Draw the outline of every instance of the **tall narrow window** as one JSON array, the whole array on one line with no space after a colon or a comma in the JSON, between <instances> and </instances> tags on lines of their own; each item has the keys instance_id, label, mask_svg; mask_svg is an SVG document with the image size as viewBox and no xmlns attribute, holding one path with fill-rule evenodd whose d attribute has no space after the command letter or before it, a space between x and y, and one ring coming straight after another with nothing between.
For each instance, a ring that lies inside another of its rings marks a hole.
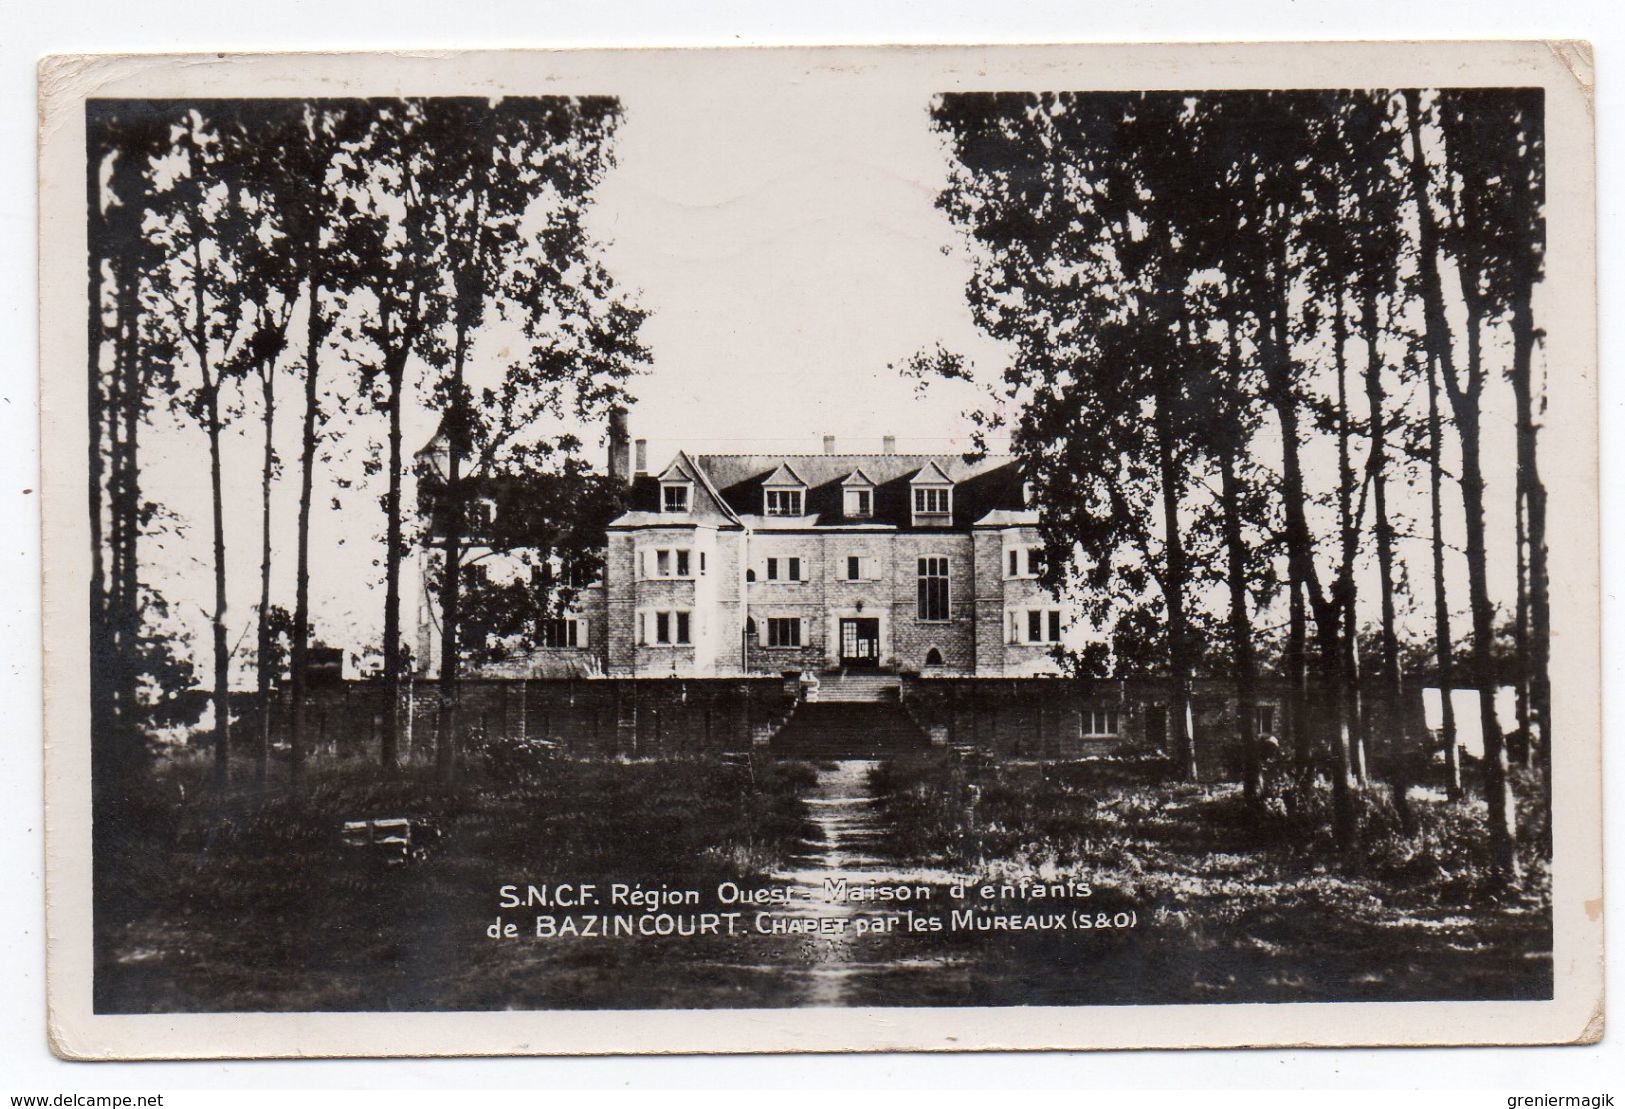
<instances>
[{"instance_id":1,"label":"tall narrow window","mask_svg":"<svg viewBox=\"0 0 1625 1109\"><path fill-rule=\"evenodd\" d=\"M770 581L778 580L778 559L769 557L766 561L766 579Z\"/></svg>"},{"instance_id":2,"label":"tall narrow window","mask_svg":"<svg viewBox=\"0 0 1625 1109\"><path fill-rule=\"evenodd\" d=\"M655 640L656 644L669 644L671 640L671 614L667 612L656 612L655 617L655 625L656 629Z\"/></svg>"},{"instance_id":3,"label":"tall narrow window","mask_svg":"<svg viewBox=\"0 0 1625 1109\"><path fill-rule=\"evenodd\" d=\"M945 621L949 619L949 594L948 561L947 557L923 557L918 560L918 579L917 612L918 619L929 621Z\"/></svg>"},{"instance_id":4,"label":"tall narrow window","mask_svg":"<svg viewBox=\"0 0 1625 1109\"><path fill-rule=\"evenodd\" d=\"M1027 629L1029 642L1042 642L1042 631L1043 613L1039 610L1029 610L1027 614Z\"/></svg>"},{"instance_id":5,"label":"tall narrow window","mask_svg":"<svg viewBox=\"0 0 1625 1109\"><path fill-rule=\"evenodd\" d=\"M1042 573L1044 552L1043 548L1028 548L1027 553L1027 573L1032 576L1038 576Z\"/></svg>"},{"instance_id":6,"label":"tall narrow window","mask_svg":"<svg viewBox=\"0 0 1625 1109\"><path fill-rule=\"evenodd\" d=\"M797 557L792 557L786 560L788 564L787 575L787 580L794 581L803 581L801 573L801 560Z\"/></svg>"},{"instance_id":7,"label":"tall narrow window","mask_svg":"<svg viewBox=\"0 0 1625 1109\"><path fill-rule=\"evenodd\" d=\"M1048 638L1050 642L1059 642L1061 638L1061 613L1057 610L1051 610L1047 613L1048 627Z\"/></svg>"},{"instance_id":8,"label":"tall narrow window","mask_svg":"<svg viewBox=\"0 0 1625 1109\"><path fill-rule=\"evenodd\" d=\"M675 612L675 643L686 645L690 643L690 613L685 611Z\"/></svg>"},{"instance_id":9,"label":"tall narrow window","mask_svg":"<svg viewBox=\"0 0 1625 1109\"><path fill-rule=\"evenodd\" d=\"M690 551L685 549L680 549L675 551L676 567L676 576L681 577L686 577L690 576Z\"/></svg>"},{"instance_id":10,"label":"tall narrow window","mask_svg":"<svg viewBox=\"0 0 1625 1109\"><path fill-rule=\"evenodd\" d=\"M656 553L656 576L663 577L669 577L671 573L671 552L667 550L658 550Z\"/></svg>"}]
</instances>

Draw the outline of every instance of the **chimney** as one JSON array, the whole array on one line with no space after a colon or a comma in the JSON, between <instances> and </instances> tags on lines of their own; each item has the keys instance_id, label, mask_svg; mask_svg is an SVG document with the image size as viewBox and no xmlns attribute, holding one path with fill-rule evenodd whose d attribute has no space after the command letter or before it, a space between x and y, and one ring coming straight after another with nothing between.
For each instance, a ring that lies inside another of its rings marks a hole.
<instances>
[{"instance_id":1,"label":"chimney","mask_svg":"<svg viewBox=\"0 0 1625 1109\"><path fill-rule=\"evenodd\" d=\"M625 484L630 481L628 414L626 408L617 406L611 412L609 418L608 443L608 472L612 481Z\"/></svg>"},{"instance_id":2,"label":"chimney","mask_svg":"<svg viewBox=\"0 0 1625 1109\"><path fill-rule=\"evenodd\" d=\"M634 445L635 457L635 476L647 476L647 441L641 438L636 440Z\"/></svg>"},{"instance_id":3,"label":"chimney","mask_svg":"<svg viewBox=\"0 0 1625 1109\"><path fill-rule=\"evenodd\" d=\"M882 441L882 453L886 455L892 455L896 454L896 438L892 435L885 435Z\"/></svg>"},{"instance_id":4,"label":"chimney","mask_svg":"<svg viewBox=\"0 0 1625 1109\"><path fill-rule=\"evenodd\" d=\"M832 456L835 452L836 438L832 435L823 435L823 454Z\"/></svg>"}]
</instances>

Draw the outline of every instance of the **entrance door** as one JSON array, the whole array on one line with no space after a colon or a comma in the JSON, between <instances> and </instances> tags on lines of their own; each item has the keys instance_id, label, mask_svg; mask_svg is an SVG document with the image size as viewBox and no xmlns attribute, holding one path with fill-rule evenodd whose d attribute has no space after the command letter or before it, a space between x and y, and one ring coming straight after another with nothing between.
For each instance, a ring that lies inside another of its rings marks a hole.
<instances>
[{"instance_id":1,"label":"entrance door","mask_svg":"<svg viewBox=\"0 0 1625 1109\"><path fill-rule=\"evenodd\" d=\"M879 618L845 618L840 621L840 662L843 667L856 667L877 668L879 661Z\"/></svg>"}]
</instances>

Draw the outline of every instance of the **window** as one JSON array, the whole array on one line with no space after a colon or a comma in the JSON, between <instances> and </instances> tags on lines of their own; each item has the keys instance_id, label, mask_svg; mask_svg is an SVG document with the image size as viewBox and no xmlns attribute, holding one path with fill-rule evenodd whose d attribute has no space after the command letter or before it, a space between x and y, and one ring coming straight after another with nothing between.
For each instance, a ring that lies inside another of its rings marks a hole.
<instances>
[{"instance_id":1,"label":"window","mask_svg":"<svg viewBox=\"0 0 1625 1109\"><path fill-rule=\"evenodd\" d=\"M699 570L701 575L705 574L707 570L706 554L703 550L699 556Z\"/></svg>"},{"instance_id":2,"label":"window","mask_svg":"<svg viewBox=\"0 0 1625 1109\"><path fill-rule=\"evenodd\" d=\"M802 646L801 623L800 618L786 618L772 617L767 620L769 647L798 647Z\"/></svg>"},{"instance_id":3,"label":"window","mask_svg":"<svg viewBox=\"0 0 1625 1109\"><path fill-rule=\"evenodd\" d=\"M654 551L654 572L653 576L663 578L675 577L684 578L691 576L691 551L687 549L659 549ZM644 552L645 577L650 576L647 571L648 562L647 557L648 552Z\"/></svg>"},{"instance_id":4,"label":"window","mask_svg":"<svg viewBox=\"0 0 1625 1109\"><path fill-rule=\"evenodd\" d=\"M943 665L943 658L940 649L933 647L928 650L924 660L925 667L939 667Z\"/></svg>"},{"instance_id":5,"label":"window","mask_svg":"<svg viewBox=\"0 0 1625 1109\"><path fill-rule=\"evenodd\" d=\"M872 557L855 555L846 557L845 564L844 579L850 581L870 581L879 580L875 561Z\"/></svg>"},{"instance_id":6,"label":"window","mask_svg":"<svg viewBox=\"0 0 1625 1109\"><path fill-rule=\"evenodd\" d=\"M798 489L767 489L766 494L766 514L770 516L802 516L802 491Z\"/></svg>"},{"instance_id":7,"label":"window","mask_svg":"<svg viewBox=\"0 0 1625 1109\"><path fill-rule=\"evenodd\" d=\"M1040 546L1031 548L1010 548L1007 553L1007 576L1011 578L1038 577L1042 571L1044 550Z\"/></svg>"},{"instance_id":8,"label":"window","mask_svg":"<svg viewBox=\"0 0 1625 1109\"><path fill-rule=\"evenodd\" d=\"M495 502L489 497L478 497L469 502L465 509L466 530L477 535L490 532L495 518Z\"/></svg>"},{"instance_id":9,"label":"window","mask_svg":"<svg viewBox=\"0 0 1625 1109\"><path fill-rule=\"evenodd\" d=\"M689 486L685 483L662 485L662 511L670 513L680 513L687 512L689 508Z\"/></svg>"},{"instance_id":10,"label":"window","mask_svg":"<svg viewBox=\"0 0 1625 1109\"><path fill-rule=\"evenodd\" d=\"M766 579L772 581L782 580L791 581L798 581L803 580L801 576L801 559L798 557L780 558L771 557L766 560ZM784 577L779 576L782 568Z\"/></svg>"},{"instance_id":11,"label":"window","mask_svg":"<svg viewBox=\"0 0 1625 1109\"><path fill-rule=\"evenodd\" d=\"M649 631L651 623L653 631L653 643L657 645L687 645L691 643L691 622L690 613L686 611L659 611L639 614L639 642L646 645L650 642Z\"/></svg>"},{"instance_id":12,"label":"window","mask_svg":"<svg viewBox=\"0 0 1625 1109\"><path fill-rule=\"evenodd\" d=\"M915 488L914 493L914 510L917 515L944 515L950 513L950 490L946 488Z\"/></svg>"},{"instance_id":13,"label":"window","mask_svg":"<svg viewBox=\"0 0 1625 1109\"><path fill-rule=\"evenodd\" d=\"M845 491L844 506L845 515L850 518L870 518L873 514L873 493L871 489L865 488L850 488Z\"/></svg>"},{"instance_id":14,"label":"window","mask_svg":"<svg viewBox=\"0 0 1625 1109\"><path fill-rule=\"evenodd\" d=\"M1096 709L1094 710L1085 710L1082 715L1084 734L1088 736L1117 736L1119 732L1119 712L1114 709Z\"/></svg>"},{"instance_id":15,"label":"window","mask_svg":"<svg viewBox=\"0 0 1625 1109\"><path fill-rule=\"evenodd\" d=\"M567 617L544 619L541 623L541 636L542 646L548 648L576 648L579 644L579 626L576 619Z\"/></svg>"},{"instance_id":16,"label":"window","mask_svg":"<svg viewBox=\"0 0 1625 1109\"><path fill-rule=\"evenodd\" d=\"M768 558L766 561L766 579L770 581L774 580L778 580L778 572L779 560L776 558Z\"/></svg>"},{"instance_id":17,"label":"window","mask_svg":"<svg viewBox=\"0 0 1625 1109\"><path fill-rule=\"evenodd\" d=\"M1256 730L1260 735L1272 735L1275 729L1274 706L1268 705L1257 705L1256 710Z\"/></svg>"},{"instance_id":18,"label":"window","mask_svg":"<svg viewBox=\"0 0 1625 1109\"><path fill-rule=\"evenodd\" d=\"M1062 638L1062 612L1058 609L1029 609L1012 611L1010 615L1010 630L1009 641L1014 644L1058 643Z\"/></svg>"},{"instance_id":19,"label":"window","mask_svg":"<svg viewBox=\"0 0 1625 1109\"><path fill-rule=\"evenodd\" d=\"M1032 507L1034 504L1034 484L1030 481L1024 481L1022 485L1022 502L1024 507Z\"/></svg>"},{"instance_id":20,"label":"window","mask_svg":"<svg viewBox=\"0 0 1625 1109\"><path fill-rule=\"evenodd\" d=\"M918 560L917 618L924 621L947 621L949 617L949 598L948 559L944 557L923 557Z\"/></svg>"}]
</instances>

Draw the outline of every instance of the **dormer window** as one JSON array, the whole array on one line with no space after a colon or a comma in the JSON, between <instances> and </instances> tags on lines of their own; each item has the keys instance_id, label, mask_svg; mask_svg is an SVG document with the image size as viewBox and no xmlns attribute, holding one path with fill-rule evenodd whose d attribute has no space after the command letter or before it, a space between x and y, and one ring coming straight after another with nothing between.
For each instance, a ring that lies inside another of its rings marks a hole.
<instances>
[{"instance_id":1,"label":"dormer window","mask_svg":"<svg viewBox=\"0 0 1625 1109\"><path fill-rule=\"evenodd\" d=\"M948 526L952 520L952 501L953 483L937 463L931 462L911 479L912 518L915 526Z\"/></svg>"},{"instance_id":2,"label":"dormer window","mask_svg":"<svg viewBox=\"0 0 1625 1109\"><path fill-rule=\"evenodd\" d=\"M843 483L843 516L848 519L868 519L874 516L874 484L861 469L852 473Z\"/></svg>"},{"instance_id":3,"label":"dormer window","mask_svg":"<svg viewBox=\"0 0 1625 1109\"><path fill-rule=\"evenodd\" d=\"M805 514L805 502L806 482L786 463L782 463L763 481L763 514L772 517L799 517Z\"/></svg>"},{"instance_id":4,"label":"dormer window","mask_svg":"<svg viewBox=\"0 0 1625 1109\"><path fill-rule=\"evenodd\" d=\"M765 514L771 516L802 516L803 496L802 491L798 489L767 489L766 494Z\"/></svg>"},{"instance_id":5,"label":"dormer window","mask_svg":"<svg viewBox=\"0 0 1625 1109\"><path fill-rule=\"evenodd\" d=\"M691 500L690 496L691 488L689 484L685 482L679 483L668 483L662 485L662 511L669 513L685 513L689 511Z\"/></svg>"},{"instance_id":6,"label":"dormer window","mask_svg":"<svg viewBox=\"0 0 1625 1109\"><path fill-rule=\"evenodd\" d=\"M1030 508L1035 507L1034 484L1030 481L1024 481L1022 484L1022 501L1023 507Z\"/></svg>"}]
</instances>

